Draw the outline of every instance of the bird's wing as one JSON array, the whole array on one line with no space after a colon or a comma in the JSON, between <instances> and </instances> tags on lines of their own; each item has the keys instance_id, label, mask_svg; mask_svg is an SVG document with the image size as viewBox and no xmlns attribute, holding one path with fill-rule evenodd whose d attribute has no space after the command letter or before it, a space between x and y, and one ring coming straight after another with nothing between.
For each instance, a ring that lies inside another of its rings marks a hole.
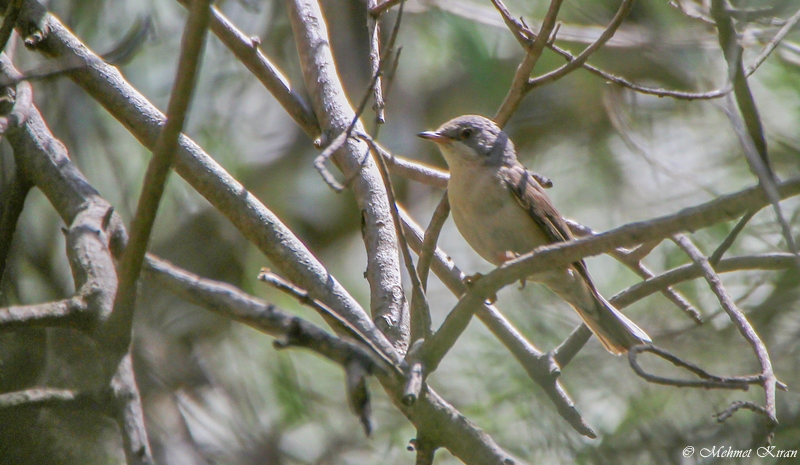
<instances>
[{"instance_id":1,"label":"bird's wing","mask_svg":"<svg viewBox=\"0 0 800 465\"><path fill-rule=\"evenodd\" d=\"M552 243L568 241L573 239L573 235L563 218L553 205L540 184L531 173L519 164L502 167L500 175L505 186L519 204L545 233ZM583 278L587 281L593 292L597 292L587 270L585 264L582 260L572 264Z\"/></svg>"}]
</instances>

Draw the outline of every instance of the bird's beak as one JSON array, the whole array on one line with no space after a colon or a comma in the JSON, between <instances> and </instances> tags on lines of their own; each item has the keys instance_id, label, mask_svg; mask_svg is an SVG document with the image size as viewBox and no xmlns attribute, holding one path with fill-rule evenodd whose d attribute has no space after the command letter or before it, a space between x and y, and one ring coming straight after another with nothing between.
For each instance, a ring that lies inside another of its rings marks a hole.
<instances>
[{"instance_id":1,"label":"bird's beak","mask_svg":"<svg viewBox=\"0 0 800 465\"><path fill-rule=\"evenodd\" d=\"M449 140L449 138L435 131L425 131L418 134L418 137L425 139L430 140L437 143L443 143Z\"/></svg>"}]
</instances>

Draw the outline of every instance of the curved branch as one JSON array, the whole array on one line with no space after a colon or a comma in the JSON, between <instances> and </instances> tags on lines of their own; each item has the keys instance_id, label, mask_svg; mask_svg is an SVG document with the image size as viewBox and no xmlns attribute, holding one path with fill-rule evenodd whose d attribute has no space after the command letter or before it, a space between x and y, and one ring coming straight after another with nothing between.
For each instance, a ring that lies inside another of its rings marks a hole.
<instances>
[{"instance_id":1,"label":"curved branch","mask_svg":"<svg viewBox=\"0 0 800 465\"><path fill-rule=\"evenodd\" d=\"M174 169L207 200L224 215L288 277L356 326L387 354L394 357L394 349L355 300L278 218L188 137L181 136ZM46 33L46 39L34 43L40 50L50 55L83 63L82 67L69 73L70 78L103 106L131 132L145 147L153 148L165 116L128 84L116 68L105 63L89 50L56 19L34 0L28 0L18 23L22 37L37 36Z\"/></svg>"},{"instance_id":2,"label":"curved branch","mask_svg":"<svg viewBox=\"0 0 800 465\"><path fill-rule=\"evenodd\" d=\"M628 358L630 366L637 375L649 382L659 384L680 387L689 387L711 389L729 389L748 390L750 384L759 384L763 381L761 376L732 377L720 377L709 373L695 365L685 361L661 348L649 345L640 345L631 348L628 353ZM668 378L650 374L644 371L637 362L638 353L649 352L654 354L678 367L683 368L698 376L701 380L691 380Z\"/></svg>"},{"instance_id":3,"label":"curved branch","mask_svg":"<svg viewBox=\"0 0 800 465\"><path fill-rule=\"evenodd\" d=\"M570 60L568 63L544 75L529 80L527 84L529 90L559 79L562 77L583 66L590 56L611 39L629 13L633 5L633 0L623 0L617 12L603 32L598 38L578 55L574 60Z\"/></svg>"},{"instance_id":4,"label":"curved branch","mask_svg":"<svg viewBox=\"0 0 800 465\"><path fill-rule=\"evenodd\" d=\"M289 81L277 67L262 52L259 47L260 43L257 37L248 37L233 24L221 13L217 7L212 6L212 15L210 25L210 29L218 38L234 55L264 86L283 107L305 133L315 141L320 135L320 130L316 116L307 103L295 90ZM182 5L187 6L189 0L179 0Z\"/></svg>"},{"instance_id":5,"label":"curved branch","mask_svg":"<svg viewBox=\"0 0 800 465\"><path fill-rule=\"evenodd\" d=\"M762 369L760 380L765 391L767 416L772 426L777 425L775 398L775 392L778 381L773 370L771 360L766 347L751 324L740 309L736 305L723 285L719 276L710 265L707 257L686 237L682 235L677 235L673 239L701 270L705 279L712 291L718 299L721 305L741 334L751 346Z\"/></svg>"},{"instance_id":6,"label":"curved branch","mask_svg":"<svg viewBox=\"0 0 800 465\"><path fill-rule=\"evenodd\" d=\"M613 296L609 301L617 308L623 308L654 293L673 285L686 281L702 277L702 272L699 266L693 262L675 268L633 285ZM720 273L745 270L779 270L793 267L795 258L792 254L784 253L772 253L766 254L725 258L720 260L713 268Z\"/></svg>"},{"instance_id":7,"label":"curved branch","mask_svg":"<svg viewBox=\"0 0 800 465\"><path fill-rule=\"evenodd\" d=\"M374 161L366 155L368 148L363 141L349 137L332 158L348 180L352 179L351 185L363 217L363 233L368 259L366 276L371 288L371 307L373 320L399 351L404 352L408 343L408 309L402 291L400 258L397 243L397 232L392 221L386 189ZM324 136L329 139L347 130L356 115L349 103L337 73L336 66L330 47L327 28L318 3L313 0L286 1L288 9L304 79L314 109ZM354 128L356 134L365 132L359 120Z\"/></svg>"}]
</instances>

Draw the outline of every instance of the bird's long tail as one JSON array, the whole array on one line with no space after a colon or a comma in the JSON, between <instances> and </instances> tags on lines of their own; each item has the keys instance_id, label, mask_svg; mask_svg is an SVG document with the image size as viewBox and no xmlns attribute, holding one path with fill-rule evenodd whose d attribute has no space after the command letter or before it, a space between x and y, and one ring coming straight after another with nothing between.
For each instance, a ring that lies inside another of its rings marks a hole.
<instances>
[{"instance_id":1,"label":"bird's long tail","mask_svg":"<svg viewBox=\"0 0 800 465\"><path fill-rule=\"evenodd\" d=\"M637 325L618 310L599 294L597 294L594 311L588 312L576 307L576 310L586 324L609 352L618 355L625 353L632 346L651 342L650 337Z\"/></svg>"},{"instance_id":2,"label":"bird's long tail","mask_svg":"<svg viewBox=\"0 0 800 465\"><path fill-rule=\"evenodd\" d=\"M607 301L596 289L593 284L573 271L566 280L563 275L556 279L549 279L545 282L551 289L575 309L583 321L609 352L616 355L624 354L633 346L651 342L650 337L638 326Z\"/></svg>"}]
</instances>

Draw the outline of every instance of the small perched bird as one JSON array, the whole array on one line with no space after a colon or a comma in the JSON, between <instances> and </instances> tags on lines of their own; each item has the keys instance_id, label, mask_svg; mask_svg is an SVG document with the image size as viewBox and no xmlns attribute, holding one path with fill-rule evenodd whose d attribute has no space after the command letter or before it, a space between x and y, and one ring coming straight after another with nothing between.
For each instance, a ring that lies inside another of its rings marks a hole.
<instances>
[{"instance_id":1,"label":"small perched bird","mask_svg":"<svg viewBox=\"0 0 800 465\"><path fill-rule=\"evenodd\" d=\"M496 266L541 246L573 239L571 231L544 191L543 186L549 187L547 179L528 171L517 159L514 146L505 133L492 121L482 116L466 115L450 120L434 131L420 133L419 137L436 142L449 166L448 196L454 220L459 231L474 250L485 259ZM572 264L568 269L554 270L536 274L527 278L533 281L542 282L572 306L609 352L619 355L635 345L652 342L647 334L615 308L598 292L589 275L585 263L580 261Z\"/></svg>"}]
</instances>

